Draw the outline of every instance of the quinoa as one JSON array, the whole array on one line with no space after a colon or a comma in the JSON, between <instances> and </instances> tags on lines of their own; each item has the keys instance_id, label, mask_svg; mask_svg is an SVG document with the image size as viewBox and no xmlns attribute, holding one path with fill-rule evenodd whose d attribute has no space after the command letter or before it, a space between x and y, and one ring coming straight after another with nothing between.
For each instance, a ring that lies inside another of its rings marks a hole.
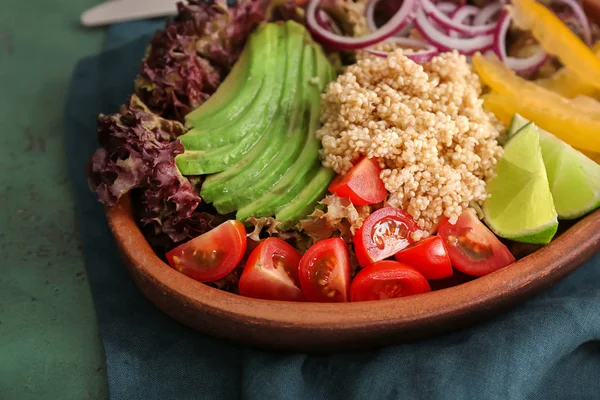
<instances>
[{"instance_id":1,"label":"quinoa","mask_svg":"<svg viewBox=\"0 0 600 400\"><path fill-rule=\"evenodd\" d=\"M409 60L400 48L385 58L371 56L361 57L333 82L329 84L323 96L322 127L316 133L322 144L321 154L324 166L334 169L339 175L347 172L358 157L365 156L377 159L383 169L380 175L389 193L387 204L406 210L417 222L420 228L431 232L444 215L454 224L460 214L474 202L479 204L486 199L485 181L493 176L495 166L503 151L497 140L502 127L494 116L482 108L480 81L463 56L455 52L444 53L421 65Z\"/></svg>"}]
</instances>

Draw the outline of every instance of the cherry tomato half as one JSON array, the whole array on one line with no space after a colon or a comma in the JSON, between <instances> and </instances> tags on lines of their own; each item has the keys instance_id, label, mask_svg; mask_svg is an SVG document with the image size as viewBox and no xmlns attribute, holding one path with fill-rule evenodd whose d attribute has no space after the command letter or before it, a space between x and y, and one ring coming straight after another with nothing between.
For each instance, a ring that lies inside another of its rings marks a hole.
<instances>
[{"instance_id":1,"label":"cherry tomato half","mask_svg":"<svg viewBox=\"0 0 600 400\"><path fill-rule=\"evenodd\" d=\"M194 279L201 282L211 282L223 278L233 271L243 258L247 244L245 227L240 221L228 220L210 231L195 238L190 241L179 246L167 253L166 257L169 263L173 268Z\"/></svg>"},{"instance_id":2,"label":"cherry tomato half","mask_svg":"<svg viewBox=\"0 0 600 400\"><path fill-rule=\"evenodd\" d=\"M387 260L372 264L358 272L353 281L351 287L351 302L387 299L403 297L428 292L430 291L430 286L426 278L418 271L414 268L400 262Z\"/></svg>"},{"instance_id":3,"label":"cherry tomato half","mask_svg":"<svg viewBox=\"0 0 600 400\"><path fill-rule=\"evenodd\" d=\"M413 267L423 274L426 279L431 280L444 279L452 276L453 271L450 258L444 244L442 239L438 236L432 236L411 245L394 255L396 260L407 264Z\"/></svg>"},{"instance_id":4,"label":"cherry tomato half","mask_svg":"<svg viewBox=\"0 0 600 400\"><path fill-rule=\"evenodd\" d=\"M356 254L358 261L361 266L365 267L375 262L380 261L395 254L409 245L412 241L410 235L417 230L417 225L411 216L399 209L392 207L385 207L376 211L366 218L363 224L354 237L354 242Z\"/></svg>"},{"instance_id":5,"label":"cherry tomato half","mask_svg":"<svg viewBox=\"0 0 600 400\"><path fill-rule=\"evenodd\" d=\"M516 261L514 257L503 243L471 212L465 210L458 219L455 225L450 224L449 219L445 219L440 223L438 234L444 241L454 268L466 274L474 276L482 276L495 271Z\"/></svg>"},{"instance_id":6,"label":"cherry tomato half","mask_svg":"<svg viewBox=\"0 0 600 400\"><path fill-rule=\"evenodd\" d=\"M347 302L349 298L350 266L348 251L345 242L339 238L332 238L317 242L307 250L300 261L299 272L299 278L302 290L307 301L315 302Z\"/></svg>"},{"instance_id":7,"label":"cherry tomato half","mask_svg":"<svg viewBox=\"0 0 600 400\"><path fill-rule=\"evenodd\" d=\"M356 163L345 175L336 177L329 186L329 191L336 194L340 197L349 198L352 204L357 205L364 205L373 204L381 202L385 199L387 192L384 184L380 177L381 169L375 159L365 157Z\"/></svg>"},{"instance_id":8,"label":"cherry tomato half","mask_svg":"<svg viewBox=\"0 0 600 400\"><path fill-rule=\"evenodd\" d=\"M244 267L238 286L239 294L244 296L270 300L304 301L304 297L299 286L298 273L298 266L302 255L296 249L286 242L277 238L268 238L260 243L251 253Z\"/></svg>"}]
</instances>

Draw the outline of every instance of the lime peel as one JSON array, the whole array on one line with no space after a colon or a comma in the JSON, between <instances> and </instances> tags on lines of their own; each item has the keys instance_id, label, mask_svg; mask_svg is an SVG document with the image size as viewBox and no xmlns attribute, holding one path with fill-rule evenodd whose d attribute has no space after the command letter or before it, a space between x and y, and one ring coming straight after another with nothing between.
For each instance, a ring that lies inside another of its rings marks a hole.
<instances>
[{"instance_id":1,"label":"lime peel","mask_svg":"<svg viewBox=\"0 0 600 400\"><path fill-rule=\"evenodd\" d=\"M586 214L600 207L600 165L549 132L538 128L540 140L540 145L550 187L559 219L574 219ZM514 114L508 133L509 138L513 137L523 129L529 122L528 120L518 114Z\"/></svg>"},{"instance_id":2,"label":"lime peel","mask_svg":"<svg viewBox=\"0 0 600 400\"><path fill-rule=\"evenodd\" d=\"M486 223L495 234L501 237L527 243L548 244L557 231L558 225L557 214L548 181L540 144L540 135L535 125L531 123L520 130L519 134L512 137L505 147L503 156L499 161L496 168L496 177L488 182L487 189L490 196L483 204L484 218Z\"/></svg>"}]
</instances>

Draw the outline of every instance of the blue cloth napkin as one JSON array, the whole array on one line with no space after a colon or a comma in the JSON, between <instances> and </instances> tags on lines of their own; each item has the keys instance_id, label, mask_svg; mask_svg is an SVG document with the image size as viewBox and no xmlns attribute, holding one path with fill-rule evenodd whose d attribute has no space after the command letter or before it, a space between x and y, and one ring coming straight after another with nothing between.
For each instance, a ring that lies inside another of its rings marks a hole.
<instances>
[{"instance_id":1,"label":"blue cloth napkin","mask_svg":"<svg viewBox=\"0 0 600 400\"><path fill-rule=\"evenodd\" d=\"M102 208L87 187L84 165L97 146L95 124L97 113L114 113L133 90L132 84L151 31L161 25L160 20L116 25L110 30L105 51L78 64L72 79L66 111L66 145L88 275L94 297L101 336L106 354L110 396L113 400L216 399L415 399L600 399L600 254L551 289L521 305L515 310L472 328L432 339L365 352L324 355L267 352L241 347L229 342L208 337L184 327L159 311L140 293L126 272L106 223Z\"/></svg>"}]
</instances>

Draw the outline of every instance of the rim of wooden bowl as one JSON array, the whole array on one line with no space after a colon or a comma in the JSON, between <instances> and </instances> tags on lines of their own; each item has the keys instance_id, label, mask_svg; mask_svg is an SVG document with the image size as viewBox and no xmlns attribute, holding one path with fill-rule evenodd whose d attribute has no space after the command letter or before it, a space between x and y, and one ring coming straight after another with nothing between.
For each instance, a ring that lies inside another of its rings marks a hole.
<instances>
[{"instance_id":1,"label":"rim of wooden bowl","mask_svg":"<svg viewBox=\"0 0 600 400\"><path fill-rule=\"evenodd\" d=\"M107 210L109 225L129 269L141 290L161 309L185 324L204 332L261 347L310 350L350 348L365 345L369 346L405 341L455 329L491 315L495 312L513 305L538 292L564 277L600 249L600 209L585 217L548 245L503 269L460 285L410 297L372 302L342 303L310 303L260 300L225 292L193 280L171 268L154 253L133 218L129 197L125 195L115 207Z\"/></svg>"}]
</instances>

